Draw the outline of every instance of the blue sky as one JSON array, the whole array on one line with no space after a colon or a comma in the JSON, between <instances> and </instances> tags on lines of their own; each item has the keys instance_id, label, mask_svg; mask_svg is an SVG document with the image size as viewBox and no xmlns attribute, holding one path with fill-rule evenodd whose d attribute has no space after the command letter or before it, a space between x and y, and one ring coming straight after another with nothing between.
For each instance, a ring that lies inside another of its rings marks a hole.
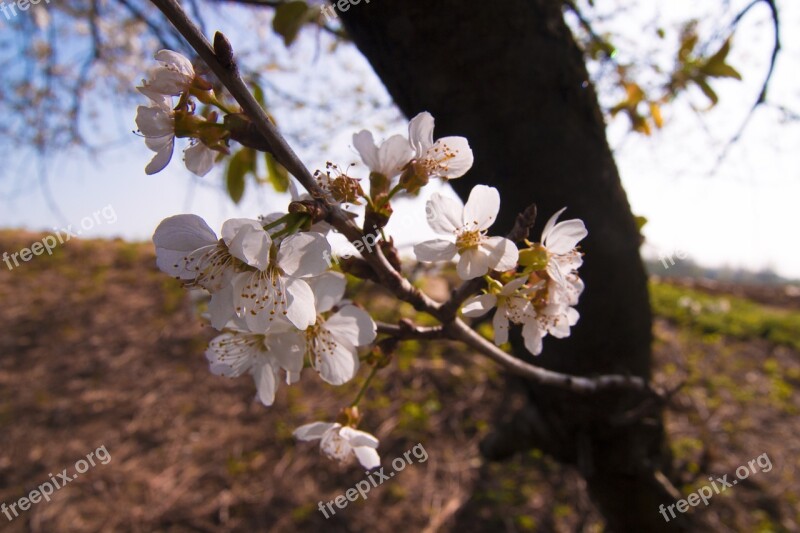
<instances>
[{"instance_id":1,"label":"blue sky","mask_svg":"<svg viewBox=\"0 0 800 533\"><path fill-rule=\"evenodd\" d=\"M800 193L800 125L780 124L778 111L761 109L740 141L716 173L710 174L723 144L739 124L747 107L756 97L768 55L770 33L766 14L752 17L736 37L730 61L742 71L745 82L721 82L717 86L721 101L716 109L699 115L681 100L667 108L665 128L648 137L630 133L624 116L610 121L609 136L634 213L647 217L645 254L651 256L670 251L682 251L704 264L715 266L772 267L785 276L800 278L800 254L793 249L800 220L797 205ZM90 158L82 153L63 153L48 162L51 194L65 220L53 214L40 188L36 156L22 148L9 154L5 162L6 176L0 183L0 226L46 230L79 220L110 204L118 216L115 224L96 225L85 235L147 240L162 218L187 211L203 216L216 229L227 217L254 216L283 208L287 199L265 188L250 190L241 206L235 206L220 192L221 168L200 180L192 178L182 165L179 150L166 170L154 176L146 176L143 169L152 154L133 133L135 105L114 111L122 120L115 131L103 132L115 145ZM336 61L324 63L326 80L359 79L359 91L384 104L382 112L357 116L362 128L382 127L379 137L404 130L398 112L388 107L388 97L366 63L351 47L343 46L336 53ZM800 35L788 29L800 27L800 6L783 1L784 49L770 94L772 100L800 110L800 89L794 74L800 52ZM344 164L358 160L350 145L350 135L358 129L354 125L319 134L327 142L299 148L301 155L314 169L329 159ZM296 89L302 94L309 79L319 75L321 59L315 62L316 40L312 37L290 52L281 52L279 61L296 66L283 81L288 91ZM402 243L427 238L423 199L396 206L420 217L421 225L391 229ZM301 131L316 126L306 113L298 123L296 109L277 109L278 124L293 124ZM667 15L677 20L703 13L691 2L676 0ZM648 6L633 15L646 20ZM690 95L695 103L703 101L699 95Z\"/></svg>"}]
</instances>

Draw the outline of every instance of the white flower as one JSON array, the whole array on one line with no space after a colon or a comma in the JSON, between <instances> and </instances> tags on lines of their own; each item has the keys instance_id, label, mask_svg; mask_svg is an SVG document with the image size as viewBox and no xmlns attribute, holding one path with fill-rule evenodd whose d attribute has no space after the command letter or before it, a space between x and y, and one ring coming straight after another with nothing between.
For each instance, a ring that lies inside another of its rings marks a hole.
<instances>
[{"instance_id":1,"label":"white flower","mask_svg":"<svg viewBox=\"0 0 800 533\"><path fill-rule=\"evenodd\" d=\"M345 292L346 282L344 275L334 272L327 272L309 281L314 294L317 321L305 331L304 349L312 365L324 381L333 385L340 385L352 379L360 368L357 347L369 345L376 337L376 325L367 312L349 303L342 306L334 313L326 319L322 315L341 302Z\"/></svg>"},{"instance_id":2,"label":"white flower","mask_svg":"<svg viewBox=\"0 0 800 533\"><path fill-rule=\"evenodd\" d=\"M211 169L217 154L203 143L196 139L184 152L184 159L187 169L196 175L202 177L206 175Z\"/></svg>"},{"instance_id":3,"label":"white flower","mask_svg":"<svg viewBox=\"0 0 800 533\"><path fill-rule=\"evenodd\" d=\"M305 441L321 439L320 448L322 452L330 458L340 462L344 462L354 455L362 466L368 470L380 466L380 458L376 450L379 443L378 439L368 433L337 423L314 422L314 423L304 425L295 430L294 435L298 440Z\"/></svg>"},{"instance_id":4,"label":"white flower","mask_svg":"<svg viewBox=\"0 0 800 533\"><path fill-rule=\"evenodd\" d=\"M162 96L159 100L154 100L150 106L138 106L135 120L139 131L144 136L147 147L157 153L147 166L145 170L148 175L154 174L164 169L171 159L174 148L175 134L175 124L174 113L171 107L171 98Z\"/></svg>"},{"instance_id":5,"label":"white flower","mask_svg":"<svg viewBox=\"0 0 800 533\"><path fill-rule=\"evenodd\" d=\"M548 254L547 274L555 281L562 285L566 285L566 279L569 274L579 268L582 264L582 254L576 250L577 243L588 235L585 225L580 219L572 219L556 223L559 216L564 212L566 208L562 208L550 218L546 224L542 234L541 241Z\"/></svg>"},{"instance_id":6,"label":"white flower","mask_svg":"<svg viewBox=\"0 0 800 533\"><path fill-rule=\"evenodd\" d=\"M258 221L247 219L231 219L223 224L221 240L214 233L202 219L195 215L178 215L166 219L157 227L153 238L157 255L157 264L161 270L184 281L190 285L198 285L213 293L209 308L213 327L221 330L236 314L244 320L249 330L257 333L264 332L276 319L285 317L299 329L303 330L315 322L314 297L309 285L302 278L320 274L329 268L324 253L330 254L330 247L323 235L309 232L292 235L281 241L276 253L273 253L273 240Z\"/></svg>"},{"instance_id":7,"label":"white flower","mask_svg":"<svg viewBox=\"0 0 800 533\"><path fill-rule=\"evenodd\" d=\"M226 332L212 340L206 353L206 357L210 365L210 369L213 374L229 377L237 377L247 373L252 375L258 391L258 398L265 406L273 405L281 369L285 370L287 384L298 382L303 365L303 353L295 348L296 341L293 337L301 335L285 322L283 328L274 328L269 334L257 334L240 331Z\"/></svg>"},{"instance_id":8,"label":"white flower","mask_svg":"<svg viewBox=\"0 0 800 533\"><path fill-rule=\"evenodd\" d=\"M412 155L408 140L400 135L395 135L386 140L378 147L375 142L372 133L367 130L363 130L353 136L353 145L359 153L363 162L367 165L371 172L381 174L390 180L400 174L402 170L410 160Z\"/></svg>"},{"instance_id":9,"label":"white flower","mask_svg":"<svg viewBox=\"0 0 800 533\"><path fill-rule=\"evenodd\" d=\"M164 49L156 53L155 58L161 64L152 71L149 80L143 82L142 92L152 98L155 95L178 96L190 89L195 77L195 72L190 60L176 52Z\"/></svg>"},{"instance_id":10,"label":"white flower","mask_svg":"<svg viewBox=\"0 0 800 533\"><path fill-rule=\"evenodd\" d=\"M439 177L445 179L452 179L461 177L471 168L474 160L472 151L466 138L457 136L441 138L434 142L433 137L434 119L429 112L422 112L413 118L409 124L409 141L414 154L414 159L422 166L429 177Z\"/></svg>"},{"instance_id":11,"label":"white flower","mask_svg":"<svg viewBox=\"0 0 800 533\"><path fill-rule=\"evenodd\" d=\"M551 280L542 280L529 287L525 285L528 280L527 276L513 279L499 290L472 297L466 301L462 309L464 315L470 317L480 317L494 308L498 308L493 317L494 341L498 346L508 342L509 323L522 325L522 334L526 349L535 356L542 352L542 340L548 333L559 339L570 336L570 327L575 325L579 318L578 312L570 306L572 302L577 303L577 295L564 290L561 285Z\"/></svg>"},{"instance_id":12,"label":"white flower","mask_svg":"<svg viewBox=\"0 0 800 533\"><path fill-rule=\"evenodd\" d=\"M438 233L451 236L452 240L437 239L414 245L414 251L418 260L430 262L451 260L457 253L461 254L457 269L460 278L467 280L486 275L490 269L505 271L516 267L519 256L518 249L511 240L501 237L487 237L486 233L499 212L500 200L497 189L483 185L477 185L472 190L466 204L462 208L457 201L436 193L432 195L426 207L430 227Z\"/></svg>"},{"instance_id":13,"label":"white flower","mask_svg":"<svg viewBox=\"0 0 800 533\"><path fill-rule=\"evenodd\" d=\"M192 285L198 285L212 292L218 291L231 282L236 271L234 258L254 268L264 268L268 263L271 240L258 221L246 219L232 219L225 222L222 228L222 239L220 240L203 219L197 215L185 214L170 217L162 221L154 232L153 241L156 247L157 263L159 269Z\"/></svg>"},{"instance_id":14,"label":"white flower","mask_svg":"<svg viewBox=\"0 0 800 533\"><path fill-rule=\"evenodd\" d=\"M523 326L523 335L527 349L536 355L541 352L541 336L536 318L536 312L530 300L531 294L536 292L537 287L533 288L524 288L527 277L521 277L510 282L495 294L491 293L472 297L465 302L462 312L465 316L472 317L482 316L493 308L498 307L493 319L494 339L497 346L508 342L509 322Z\"/></svg>"},{"instance_id":15,"label":"white flower","mask_svg":"<svg viewBox=\"0 0 800 533\"><path fill-rule=\"evenodd\" d=\"M233 301L236 314L245 320L249 329L255 332L265 331L277 318L286 317L297 329L304 330L316 322L316 314L314 304L314 294L305 279L320 275L328 269L329 265L325 258L331 255L330 245L322 234L312 232L301 232L282 239L275 255L270 254L254 269L249 269L237 275L233 282ZM267 233L262 230L267 239L271 239Z\"/></svg>"}]
</instances>

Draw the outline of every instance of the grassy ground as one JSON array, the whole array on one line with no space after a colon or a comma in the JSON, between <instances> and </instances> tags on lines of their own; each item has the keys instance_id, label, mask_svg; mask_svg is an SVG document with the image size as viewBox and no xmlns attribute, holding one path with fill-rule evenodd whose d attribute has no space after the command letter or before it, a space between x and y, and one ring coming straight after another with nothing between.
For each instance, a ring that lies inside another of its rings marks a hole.
<instances>
[{"instance_id":1,"label":"grassy ground","mask_svg":"<svg viewBox=\"0 0 800 533\"><path fill-rule=\"evenodd\" d=\"M489 429L489 420L521 399L494 365L450 346L406 344L393 362L390 373L379 374L375 386L383 394L367 393L364 426L378 434L385 463L422 443L429 460L415 463L327 521L317 509L318 502L331 500L365 477L359 467L341 467L319 456L314 446L294 443L290 434L299 423L329 418L356 393L357 386L324 387L309 374L297 385L281 388L275 405L270 410L256 403L250 378L228 380L210 375L202 353L214 332L204 326L190 297L178 285L155 270L151 246L114 241L70 241L51 256L40 256L10 271L0 262L0 475L0 501L9 504L102 445L108 450L112 461L94 467L54 494L51 503L39 503L10 522L0 513L2 531L471 531L601 531L601 519L584 493L581 477L534 451L503 464L484 464L476 446ZM657 384L688 381L666 413L671 445L686 474L677 482L684 495L758 456L767 453L774 468L756 474L713 500L701 515L708 527L723 531L797 531L800 520L800 446L797 442L800 375L797 306L783 298L753 299L658 283L652 286L656 323ZM0 251L17 251L42 236L0 231ZM379 292L371 292L370 303L386 314L399 312ZM443 295L446 288L440 279L430 289Z\"/></svg>"}]
</instances>

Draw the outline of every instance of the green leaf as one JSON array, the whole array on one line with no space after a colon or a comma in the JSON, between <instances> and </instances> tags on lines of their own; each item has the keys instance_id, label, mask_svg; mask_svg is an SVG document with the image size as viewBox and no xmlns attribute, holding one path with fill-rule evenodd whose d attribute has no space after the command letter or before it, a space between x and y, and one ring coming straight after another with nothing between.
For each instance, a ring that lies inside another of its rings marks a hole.
<instances>
[{"instance_id":1,"label":"green leaf","mask_svg":"<svg viewBox=\"0 0 800 533\"><path fill-rule=\"evenodd\" d=\"M265 153L265 158L267 170L267 179L276 191L282 193L287 191L289 187L289 174L285 167L279 164L271 153Z\"/></svg>"},{"instance_id":2,"label":"green leaf","mask_svg":"<svg viewBox=\"0 0 800 533\"><path fill-rule=\"evenodd\" d=\"M700 69L703 72L710 77L742 79L740 74L731 66L725 63L725 61L730 50L731 41L729 38L715 54L710 57Z\"/></svg>"},{"instance_id":3,"label":"green leaf","mask_svg":"<svg viewBox=\"0 0 800 533\"><path fill-rule=\"evenodd\" d=\"M697 78L693 80L707 97L708 97L712 104L712 107L718 103L718 97L714 90L711 88L704 78Z\"/></svg>"},{"instance_id":4,"label":"green leaf","mask_svg":"<svg viewBox=\"0 0 800 533\"><path fill-rule=\"evenodd\" d=\"M302 25L309 20L309 14L310 10L308 4L304 1L292 1L280 5L276 8L273 20L273 27L274 31L283 37L284 42L287 47L293 43L297 36Z\"/></svg>"},{"instance_id":5,"label":"green leaf","mask_svg":"<svg viewBox=\"0 0 800 533\"><path fill-rule=\"evenodd\" d=\"M232 156L229 162L226 177L226 187L229 195L234 203L238 204L241 200L244 194L245 186L245 178L247 174L255 172L255 151L248 148L244 148Z\"/></svg>"},{"instance_id":6,"label":"green leaf","mask_svg":"<svg viewBox=\"0 0 800 533\"><path fill-rule=\"evenodd\" d=\"M721 78L733 78L738 80L742 80L740 73L731 66L727 64L707 64L700 70L710 77Z\"/></svg>"},{"instance_id":7,"label":"green leaf","mask_svg":"<svg viewBox=\"0 0 800 533\"><path fill-rule=\"evenodd\" d=\"M264 91L260 85L254 81L250 84L252 85L253 95L256 100L262 108L266 108L266 103Z\"/></svg>"},{"instance_id":8,"label":"green leaf","mask_svg":"<svg viewBox=\"0 0 800 533\"><path fill-rule=\"evenodd\" d=\"M678 62L681 64L686 63L690 55L695 48L699 40L699 37L696 32L696 21L693 20L688 22L683 28L681 34L681 41L677 56Z\"/></svg>"}]
</instances>

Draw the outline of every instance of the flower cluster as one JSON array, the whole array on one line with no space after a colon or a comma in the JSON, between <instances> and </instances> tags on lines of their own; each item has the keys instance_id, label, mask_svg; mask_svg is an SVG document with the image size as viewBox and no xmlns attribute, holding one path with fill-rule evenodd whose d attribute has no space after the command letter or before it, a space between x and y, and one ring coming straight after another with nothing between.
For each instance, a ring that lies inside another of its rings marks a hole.
<instances>
[{"instance_id":1,"label":"flower cluster","mask_svg":"<svg viewBox=\"0 0 800 533\"><path fill-rule=\"evenodd\" d=\"M542 339L548 334L560 339L569 336L571 327L577 323L579 315L574 308L584 287L582 280L578 276L577 270L582 264L582 255L576 248L579 241L586 237L587 231L582 221L578 219L557 222L564 208L550 218L543 231L540 244L527 242L528 247L520 253L520 263L523 268L522 272L513 271L501 277L509 280L504 283L490 277L485 293L468 299L461 310L464 315L470 317L479 317L496 307L493 322L495 344L500 345L508 341L509 324L521 325L525 348L535 356L542 352Z\"/></svg>"},{"instance_id":2,"label":"flower cluster","mask_svg":"<svg viewBox=\"0 0 800 533\"><path fill-rule=\"evenodd\" d=\"M343 274L330 271L324 257L330 254L330 245L323 234L313 231L288 232L285 227L296 216L275 214L261 220L234 219L224 222L220 239L201 217L186 214L166 218L156 229L153 238L157 254L157 264L162 271L183 281L187 286L203 288L211 294L208 312L211 325L223 333L212 340L205 354L213 374L230 377L252 374L260 403L271 406L283 374L288 385L298 381L306 362L328 383L340 386L354 378L359 368L358 348L372 343L376 336L376 325L364 310L343 300L346 282Z\"/></svg>"},{"instance_id":3,"label":"flower cluster","mask_svg":"<svg viewBox=\"0 0 800 533\"><path fill-rule=\"evenodd\" d=\"M207 319L220 334L211 341L205 355L212 374L229 377L252 376L260 403L272 406L281 380L290 386L300 380L306 367L314 370L322 381L337 387L354 379L363 363L373 368L353 403L341 411L336 421L306 424L294 431L297 440L319 440L322 452L339 462L355 457L366 469L380 466L377 438L356 428L361 420L357 405L376 371L387 366L392 350L401 339L390 334L379 342L376 323L364 309L345 299L346 276L331 269L328 233L338 230L329 214L340 204L364 205L363 227L382 233L393 212L391 202L396 195L414 196L432 179L450 180L463 176L473 165L473 153L464 137L433 138L434 118L425 111L409 121L408 136L396 135L378 144L371 132L364 130L353 135L353 144L369 171L369 188L331 163L308 184L310 194L300 194L292 182L292 201L286 211L254 219L239 218L225 221L218 236L201 217L187 213L163 219L153 235L159 269L189 286L209 292ZM520 325L527 350L540 354L544 336L566 337L579 318L575 306L584 286L577 273L583 258L576 245L588 234L581 220L558 221L562 209L547 222L540 243L525 241L523 249L507 237L487 235L500 210L500 194L494 187L476 185L465 203L434 193L426 205L428 223L441 238L418 243L413 250L419 262L457 261L455 270L464 281L485 279L484 293L466 299L461 313L468 317L481 316L496 308L493 321L496 345L506 343L510 324ZM165 49L155 56L160 64L139 89L152 103L138 109L136 120L149 148L157 153L146 169L148 173L158 172L170 161L176 136L192 139L185 153L187 167L199 176L207 173L215 161L228 153L231 140L255 149L259 140L244 141L247 117L240 113L230 113L185 57ZM378 280L368 261L363 258L342 263L339 268L361 279ZM391 238L384 235L376 247L399 274L403 268ZM226 115L220 124L214 106ZM207 106L198 114L195 99Z\"/></svg>"},{"instance_id":4,"label":"flower cluster","mask_svg":"<svg viewBox=\"0 0 800 533\"><path fill-rule=\"evenodd\" d=\"M154 57L160 64L151 72L149 80L144 80L137 89L149 99L149 104L137 107L136 125L148 148L157 153L145 169L147 174L154 174L164 169L172 158L176 137L189 138L191 144L184 150L184 158L187 169L199 176L205 176L212 167L217 155L229 153L227 146L227 132L223 125L217 123L217 112L209 110L202 114L196 112L196 104L192 97L203 103L216 105L224 109L214 95L211 84L196 73L191 61L182 55L170 50L161 50ZM174 104L174 97L178 97L178 104Z\"/></svg>"}]
</instances>

